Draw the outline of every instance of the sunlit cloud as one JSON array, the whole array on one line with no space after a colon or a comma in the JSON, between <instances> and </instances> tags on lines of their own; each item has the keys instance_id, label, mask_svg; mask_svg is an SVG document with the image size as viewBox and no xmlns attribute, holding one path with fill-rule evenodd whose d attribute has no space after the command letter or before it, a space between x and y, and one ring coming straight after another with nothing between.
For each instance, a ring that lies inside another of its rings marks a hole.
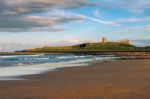
<instances>
[{"instance_id":1,"label":"sunlit cloud","mask_svg":"<svg viewBox=\"0 0 150 99\"><path fill-rule=\"evenodd\" d=\"M56 29L57 25L66 24L64 23L73 22L79 20L83 19L82 18L78 16L61 15L61 14L53 16L40 16L40 14L45 13L55 13L55 10L59 9L63 10L64 9L76 9L81 7L90 6L99 6L99 3L97 2L92 2L89 0L1 0L0 3L0 16L1 14L0 23L0 32L11 32L32 31L36 30L47 31L51 31L56 32L65 29ZM49 26L49 30L48 28ZM44 30L45 29L47 30Z\"/></svg>"}]
</instances>

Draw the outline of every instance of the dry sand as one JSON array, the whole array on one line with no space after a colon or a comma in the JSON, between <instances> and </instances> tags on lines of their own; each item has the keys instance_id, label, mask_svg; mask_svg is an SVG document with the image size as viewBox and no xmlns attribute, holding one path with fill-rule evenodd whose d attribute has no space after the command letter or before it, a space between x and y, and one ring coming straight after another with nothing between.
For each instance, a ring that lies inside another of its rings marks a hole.
<instances>
[{"instance_id":1,"label":"dry sand","mask_svg":"<svg viewBox=\"0 0 150 99\"><path fill-rule=\"evenodd\" d=\"M26 77L27 79L28 80L16 81L0 81L0 99L150 99L150 59L143 59L139 60L124 60L109 62L96 63L89 65L91 66L83 67L75 67L60 69L57 71L50 72L48 73Z\"/></svg>"}]
</instances>

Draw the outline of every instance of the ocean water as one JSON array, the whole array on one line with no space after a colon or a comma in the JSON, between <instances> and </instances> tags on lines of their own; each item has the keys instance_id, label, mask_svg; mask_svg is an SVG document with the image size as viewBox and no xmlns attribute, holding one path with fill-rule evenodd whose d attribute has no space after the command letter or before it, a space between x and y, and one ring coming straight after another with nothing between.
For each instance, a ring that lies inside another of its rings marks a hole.
<instances>
[{"instance_id":1,"label":"ocean water","mask_svg":"<svg viewBox=\"0 0 150 99\"><path fill-rule=\"evenodd\" d=\"M23 80L22 76L32 75L36 74L40 74L45 72L57 70L57 68L71 67L76 66L88 66L88 64L92 62L103 61L111 61L119 59L121 57L117 57L113 55L83 55L65 54L40 54L36 55L0 55L0 80Z\"/></svg>"}]
</instances>

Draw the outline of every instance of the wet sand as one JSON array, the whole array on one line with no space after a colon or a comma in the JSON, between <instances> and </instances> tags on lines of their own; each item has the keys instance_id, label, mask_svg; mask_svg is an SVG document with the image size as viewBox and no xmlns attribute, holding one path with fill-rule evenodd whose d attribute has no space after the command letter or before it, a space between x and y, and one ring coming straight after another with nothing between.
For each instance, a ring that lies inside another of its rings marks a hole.
<instances>
[{"instance_id":1,"label":"wet sand","mask_svg":"<svg viewBox=\"0 0 150 99\"><path fill-rule=\"evenodd\" d=\"M27 79L28 80L12 81L0 81L0 99L150 99L150 59L142 59L138 60L123 60L110 62L94 63L89 66L83 67L74 67L59 69L56 71L49 72L44 74L30 76L26 77Z\"/></svg>"}]
</instances>

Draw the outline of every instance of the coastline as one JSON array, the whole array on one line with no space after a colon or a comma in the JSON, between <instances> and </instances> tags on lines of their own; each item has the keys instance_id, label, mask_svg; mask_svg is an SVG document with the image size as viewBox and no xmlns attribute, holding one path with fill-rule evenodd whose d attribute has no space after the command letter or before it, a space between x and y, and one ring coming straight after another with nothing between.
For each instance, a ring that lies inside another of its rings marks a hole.
<instances>
[{"instance_id":1,"label":"coastline","mask_svg":"<svg viewBox=\"0 0 150 99\"><path fill-rule=\"evenodd\" d=\"M49 54L69 54L80 55L84 54L82 55L113 55L121 57L124 57L124 59L128 57L134 57L136 59L150 59L150 51L50 51L48 52L8 52L0 53L0 55L33 55L46 54L44 55Z\"/></svg>"},{"instance_id":2,"label":"coastline","mask_svg":"<svg viewBox=\"0 0 150 99\"><path fill-rule=\"evenodd\" d=\"M88 66L78 67L73 67L61 68L56 71L53 71L42 74L37 75L27 76L28 80L10 81L0 81L0 99L53 99L110 99L108 98L114 99L118 98L119 99L144 99L142 98L146 99L150 98L150 84L149 86L150 80L149 81L150 75L150 59L144 59L136 60L138 59L133 59L131 60L123 60L113 61L107 62L93 63Z\"/></svg>"}]
</instances>

